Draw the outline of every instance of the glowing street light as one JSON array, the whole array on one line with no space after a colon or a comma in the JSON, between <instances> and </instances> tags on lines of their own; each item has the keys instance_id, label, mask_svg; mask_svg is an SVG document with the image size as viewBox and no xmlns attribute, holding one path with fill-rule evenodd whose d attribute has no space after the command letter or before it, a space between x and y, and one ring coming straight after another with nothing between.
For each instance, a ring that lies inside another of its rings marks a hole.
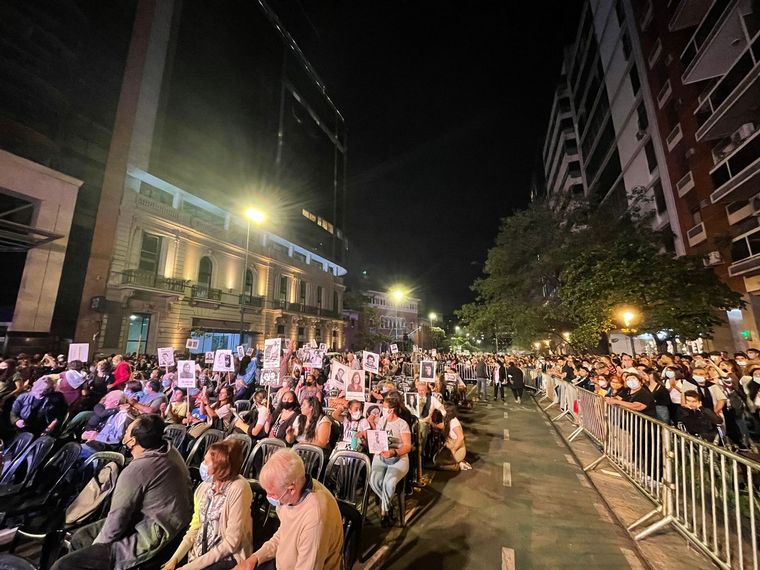
<instances>
[{"instance_id":1,"label":"glowing street light","mask_svg":"<svg viewBox=\"0 0 760 570\"><path fill-rule=\"evenodd\" d=\"M437 318L437 314L435 312L431 312L430 314L429 312L429 319L431 322L431 326Z\"/></svg>"},{"instance_id":2,"label":"glowing street light","mask_svg":"<svg viewBox=\"0 0 760 570\"><path fill-rule=\"evenodd\" d=\"M245 210L245 215L247 226L243 268L242 275L240 305L240 330L239 341L241 345L244 343L244 320L246 296L248 266L251 222L257 225L262 224L266 218L266 214L261 210L254 207L251 207ZM248 294L253 297L253 290Z\"/></svg>"}]
</instances>

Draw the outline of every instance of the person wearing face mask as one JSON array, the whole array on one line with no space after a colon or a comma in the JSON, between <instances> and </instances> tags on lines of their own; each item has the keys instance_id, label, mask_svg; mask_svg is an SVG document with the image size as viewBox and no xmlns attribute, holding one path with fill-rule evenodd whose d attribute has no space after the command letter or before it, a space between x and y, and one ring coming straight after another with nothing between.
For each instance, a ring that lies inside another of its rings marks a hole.
<instances>
[{"instance_id":1,"label":"person wearing face mask","mask_svg":"<svg viewBox=\"0 0 760 570\"><path fill-rule=\"evenodd\" d=\"M322 388L317 385L316 376L313 372L309 372L306 376L304 381L297 386L296 391L299 401L304 401L304 399L312 397L322 402Z\"/></svg>"},{"instance_id":2,"label":"person wearing face mask","mask_svg":"<svg viewBox=\"0 0 760 570\"><path fill-rule=\"evenodd\" d=\"M722 413L726 404L727 396L720 386L716 384L708 375L707 364L696 366L692 371L691 381L685 380L682 383L682 394L688 391L697 391L700 395L704 406L713 410L717 415L722 417ZM714 378L719 379L719 374L716 367L711 366L712 374Z\"/></svg>"},{"instance_id":3,"label":"person wearing face mask","mask_svg":"<svg viewBox=\"0 0 760 570\"><path fill-rule=\"evenodd\" d=\"M392 508L392 500L395 493L397 484L407 475L410 466L408 454L412 449L411 431L408 423L399 416L401 405L401 395L397 392L390 392L383 402L382 418L377 422L376 429L388 431L389 439L392 438L397 442L395 447L377 454L373 458L370 479L370 485L372 489L380 499L381 505L381 520L384 527L392 525L395 517Z\"/></svg>"},{"instance_id":4,"label":"person wearing face mask","mask_svg":"<svg viewBox=\"0 0 760 570\"><path fill-rule=\"evenodd\" d=\"M253 523L251 513L252 493L249 483L240 473L244 459L241 442L233 439L211 444L200 466L202 482L194 492L194 514L187 532L170 560L162 566L160 570L229 570L248 558L252 551Z\"/></svg>"},{"instance_id":5,"label":"person wearing face mask","mask_svg":"<svg viewBox=\"0 0 760 570\"><path fill-rule=\"evenodd\" d=\"M650 390L644 384L638 370L634 368L629 368L624 371L623 380L628 390L624 395L606 398L607 404L618 406L641 413L655 419L656 415L655 402Z\"/></svg>"},{"instance_id":6,"label":"person wearing face mask","mask_svg":"<svg viewBox=\"0 0 760 570\"><path fill-rule=\"evenodd\" d=\"M342 423L342 434L341 439L336 446L336 449L348 449L359 451L362 447L363 441L366 440L366 431L372 428L369 423L363 416L363 402L356 400L351 400L345 405L341 404L337 406L332 415L335 420Z\"/></svg>"},{"instance_id":7,"label":"person wearing face mask","mask_svg":"<svg viewBox=\"0 0 760 570\"><path fill-rule=\"evenodd\" d=\"M310 570L343 570L343 528L342 519L336 499L326 487L306 474L303 461L292 449L282 449L274 453L261 470L259 481L267 494L267 499L275 508L280 524L273 537L262 545L253 555L236 566L234 570L272 570L277 569Z\"/></svg>"},{"instance_id":8,"label":"person wearing face mask","mask_svg":"<svg viewBox=\"0 0 760 570\"><path fill-rule=\"evenodd\" d=\"M684 393L684 404L679 411L678 420L689 434L693 435L711 443L715 441L718 436L718 426L722 425L722 420L709 408L703 406L703 402L699 392L693 390L689 390Z\"/></svg>"},{"instance_id":9,"label":"person wearing face mask","mask_svg":"<svg viewBox=\"0 0 760 570\"><path fill-rule=\"evenodd\" d=\"M262 439L267 435L266 426L270 417L270 411L267 405L267 392L264 390L257 390L253 397L252 402L254 406L250 412L244 413L235 420L235 428L240 432L245 433L255 440Z\"/></svg>"},{"instance_id":10,"label":"person wearing face mask","mask_svg":"<svg viewBox=\"0 0 760 570\"><path fill-rule=\"evenodd\" d=\"M272 415L266 426L266 430L268 433L268 437L279 439L285 442L286 438L287 430L291 427L298 417L298 402L295 393L290 390L285 390L282 394L280 398L278 407Z\"/></svg>"},{"instance_id":11,"label":"person wearing face mask","mask_svg":"<svg viewBox=\"0 0 760 570\"><path fill-rule=\"evenodd\" d=\"M168 543L174 540L190 523L192 508L190 475L182 457L163 437L165 423L157 414L143 414L127 427L122 441L134 458L121 472L112 495L110 508L106 518L78 529L71 539L72 551L56 561L51 570L100 570L106 568L117 570L139 566L152 558Z\"/></svg>"}]
</instances>

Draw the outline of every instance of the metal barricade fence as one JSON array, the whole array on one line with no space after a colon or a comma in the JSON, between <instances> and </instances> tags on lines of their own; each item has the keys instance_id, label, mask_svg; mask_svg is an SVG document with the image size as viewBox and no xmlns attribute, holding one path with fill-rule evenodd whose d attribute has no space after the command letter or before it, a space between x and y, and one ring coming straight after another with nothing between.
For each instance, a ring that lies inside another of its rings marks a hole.
<instances>
[{"instance_id":1,"label":"metal barricade fence","mask_svg":"<svg viewBox=\"0 0 760 570\"><path fill-rule=\"evenodd\" d=\"M539 376L535 374L536 370L527 368L522 368L523 375L525 387L537 391L539 390L538 382Z\"/></svg>"},{"instance_id":2,"label":"metal barricade fence","mask_svg":"<svg viewBox=\"0 0 760 570\"><path fill-rule=\"evenodd\" d=\"M605 460L615 467L655 504L655 508L628 527L629 531L660 517L633 537L639 541L660 529L670 525L696 545L720 567L759 570L758 525L760 518L760 464L730 451L689 435L653 418L617 405L610 405L599 395L545 375L546 398L552 398L556 381L558 398L544 410L558 404L562 413L551 421L567 417L577 426L569 441L584 432L601 450L603 455L583 469L589 471Z\"/></svg>"},{"instance_id":3,"label":"metal barricade fence","mask_svg":"<svg viewBox=\"0 0 760 570\"><path fill-rule=\"evenodd\" d=\"M467 364L461 363L457 363L457 372L463 381L475 381L476 378L475 373L475 368Z\"/></svg>"}]
</instances>

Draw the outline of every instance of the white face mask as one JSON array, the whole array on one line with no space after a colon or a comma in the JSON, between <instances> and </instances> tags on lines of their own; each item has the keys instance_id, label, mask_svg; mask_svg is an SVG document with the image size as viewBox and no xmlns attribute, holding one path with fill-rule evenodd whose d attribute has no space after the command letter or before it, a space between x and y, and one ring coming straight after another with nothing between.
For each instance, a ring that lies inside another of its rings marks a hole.
<instances>
[{"instance_id":1,"label":"white face mask","mask_svg":"<svg viewBox=\"0 0 760 570\"><path fill-rule=\"evenodd\" d=\"M760 383L760 377L756 376L754 376L753 379L754 382L759 383Z\"/></svg>"},{"instance_id":2,"label":"white face mask","mask_svg":"<svg viewBox=\"0 0 760 570\"><path fill-rule=\"evenodd\" d=\"M639 387L639 381L633 378L631 378L626 380L626 385L629 389L634 390Z\"/></svg>"},{"instance_id":3,"label":"white face mask","mask_svg":"<svg viewBox=\"0 0 760 570\"><path fill-rule=\"evenodd\" d=\"M667 370L666 372L665 370L665 375L667 378L672 379L676 377L675 371L671 370Z\"/></svg>"},{"instance_id":4,"label":"white face mask","mask_svg":"<svg viewBox=\"0 0 760 570\"><path fill-rule=\"evenodd\" d=\"M694 381L700 384L704 383L705 379L704 376L700 375L693 375L692 377Z\"/></svg>"},{"instance_id":5,"label":"white face mask","mask_svg":"<svg viewBox=\"0 0 760 570\"><path fill-rule=\"evenodd\" d=\"M736 364L739 366L743 366L742 367L746 365L747 361L742 359L743 360L736 360Z\"/></svg>"},{"instance_id":6,"label":"white face mask","mask_svg":"<svg viewBox=\"0 0 760 570\"><path fill-rule=\"evenodd\" d=\"M389 416L390 412L390 408L382 408L382 416L383 418L387 418Z\"/></svg>"},{"instance_id":7,"label":"white face mask","mask_svg":"<svg viewBox=\"0 0 760 570\"><path fill-rule=\"evenodd\" d=\"M350 416L352 420L357 421L361 418L361 411L355 411L350 413Z\"/></svg>"}]
</instances>

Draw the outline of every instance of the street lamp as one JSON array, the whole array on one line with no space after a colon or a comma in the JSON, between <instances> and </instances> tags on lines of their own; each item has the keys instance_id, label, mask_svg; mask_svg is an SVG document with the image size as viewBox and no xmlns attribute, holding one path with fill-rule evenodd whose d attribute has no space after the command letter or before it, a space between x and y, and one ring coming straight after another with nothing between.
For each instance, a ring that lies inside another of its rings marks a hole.
<instances>
[{"instance_id":1,"label":"street lamp","mask_svg":"<svg viewBox=\"0 0 760 570\"><path fill-rule=\"evenodd\" d=\"M634 326L639 319L640 315L636 309L631 307L624 307L619 310L618 317L624 326L622 331L629 339L631 347L631 354L635 354L635 347L633 334L637 331Z\"/></svg>"},{"instance_id":2,"label":"street lamp","mask_svg":"<svg viewBox=\"0 0 760 570\"><path fill-rule=\"evenodd\" d=\"M266 214L257 208L251 207L246 210L245 214L247 226L243 270L242 274L240 306L240 329L239 342L242 346L244 339L244 329L245 327L244 320L246 297L246 292L249 252L250 232L252 222L258 225L262 224L266 218Z\"/></svg>"},{"instance_id":3,"label":"street lamp","mask_svg":"<svg viewBox=\"0 0 760 570\"><path fill-rule=\"evenodd\" d=\"M399 322L399 306L406 298L406 291L403 287L399 286L393 286L389 291L389 295L395 307L395 317L393 325L393 335L395 340L398 340L398 334L397 330Z\"/></svg>"},{"instance_id":4,"label":"street lamp","mask_svg":"<svg viewBox=\"0 0 760 570\"><path fill-rule=\"evenodd\" d=\"M431 312L430 314L429 312L429 319L431 322L431 327L437 318L437 314L435 312Z\"/></svg>"}]
</instances>

